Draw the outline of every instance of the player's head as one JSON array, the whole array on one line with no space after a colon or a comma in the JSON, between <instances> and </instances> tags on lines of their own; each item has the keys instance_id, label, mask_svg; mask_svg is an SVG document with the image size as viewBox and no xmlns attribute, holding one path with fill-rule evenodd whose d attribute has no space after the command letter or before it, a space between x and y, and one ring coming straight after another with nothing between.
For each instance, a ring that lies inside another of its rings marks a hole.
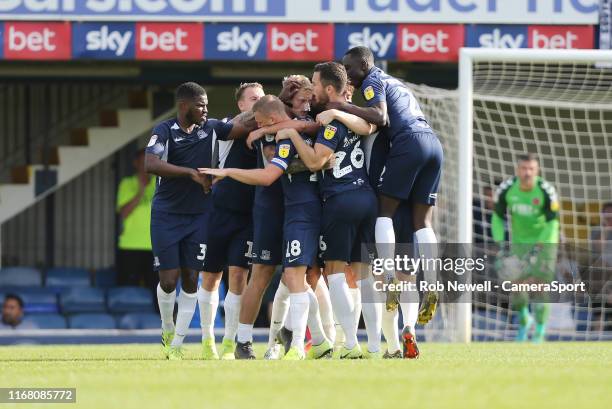
<instances>
[{"instance_id":1,"label":"player's head","mask_svg":"<svg viewBox=\"0 0 612 409\"><path fill-rule=\"evenodd\" d=\"M178 114L191 125L195 124L196 125L201 123L206 120L208 109L207 111L208 99L205 89L195 82L187 82L178 86L175 92L175 98L177 106Z\"/></svg>"},{"instance_id":2,"label":"player's head","mask_svg":"<svg viewBox=\"0 0 612 409\"><path fill-rule=\"evenodd\" d=\"M289 118L285 110L285 105L276 95L265 95L254 104L252 108L258 127L263 127L272 125L283 121L289 119Z\"/></svg>"},{"instance_id":3,"label":"player's head","mask_svg":"<svg viewBox=\"0 0 612 409\"><path fill-rule=\"evenodd\" d=\"M252 107L259 99L265 95L263 87L260 83L254 82L249 83L241 83L239 87L235 90L235 96L239 110L242 112L250 111Z\"/></svg>"},{"instance_id":4,"label":"player's head","mask_svg":"<svg viewBox=\"0 0 612 409\"><path fill-rule=\"evenodd\" d=\"M283 79L282 86L285 87L290 83L294 83L298 85L297 91L291 99L291 112L298 117L304 117L310 110L310 105L313 95L313 86L309 78L303 75L289 75Z\"/></svg>"},{"instance_id":5,"label":"player's head","mask_svg":"<svg viewBox=\"0 0 612 409\"><path fill-rule=\"evenodd\" d=\"M360 87L363 81L374 64L374 57L372 51L367 47L360 46L349 49L343 56L342 62L347 72L350 83L356 87Z\"/></svg>"},{"instance_id":6,"label":"player's head","mask_svg":"<svg viewBox=\"0 0 612 409\"><path fill-rule=\"evenodd\" d=\"M14 327L20 324L23 317L23 307L24 305L22 299L18 296L14 294L7 294L4 299L2 310L2 323Z\"/></svg>"},{"instance_id":7,"label":"player's head","mask_svg":"<svg viewBox=\"0 0 612 409\"><path fill-rule=\"evenodd\" d=\"M521 180L521 185L526 186L531 186L535 183L535 179L539 173L539 163L538 159L536 155L532 153L526 153L528 154L523 154L518 157L517 172L517 177Z\"/></svg>"},{"instance_id":8,"label":"player's head","mask_svg":"<svg viewBox=\"0 0 612 409\"><path fill-rule=\"evenodd\" d=\"M355 88L352 84L347 84L345 88L344 95L345 98L347 102L352 102L352 100Z\"/></svg>"},{"instance_id":9,"label":"player's head","mask_svg":"<svg viewBox=\"0 0 612 409\"><path fill-rule=\"evenodd\" d=\"M344 92L348 81L346 71L342 65L336 62L327 62L318 64L314 68L313 78L314 94L314 104L318 107L323 107L331 100L337 101L340 100L345 101Z\"/></svg>"}]
</instances>

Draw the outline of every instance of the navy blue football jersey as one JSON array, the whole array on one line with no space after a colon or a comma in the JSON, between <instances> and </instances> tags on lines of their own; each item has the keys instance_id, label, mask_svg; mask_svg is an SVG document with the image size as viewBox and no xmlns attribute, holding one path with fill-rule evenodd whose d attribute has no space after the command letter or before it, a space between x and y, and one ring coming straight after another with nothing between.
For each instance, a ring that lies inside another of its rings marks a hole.
<instances>
[{"instance_id":1,"label":"navy blue football jersey","mask_svg":"<svg viewBox=\"0 0 612 409\"><path fill-rule=\"evenodd\" d=\"M318 181L317 174L309 171L299 172L287 175L286 171L291 161L298 157L297 151L290 139L285 139L276 145L275 157L270 161L285 172L282 177L282 185L285 201L285 206L288 206L316 201L320 201L318 189ZM314 137L304 134L300 134L306 143L312 147L314 144Z\"/></svg>"},{"instance_id":2,"label":"navy blue football jersey","mask_svg":"<svg viewBox=\"0 0 612 409\"><path fill-rule=\"evenodd\" d=\"M325 127L321 127L317 135L316 143L322 144L331 149L335 152L334 168L330 169L324 169L321 173L322 176L320 184L323 201L336 194L347 191L364 188L369 189L368 176L366 171L364 150L361 147L361 137L355 134L339 121L335 120Z\"/></svg>"},{"instance_id":3,"label":"navy blue football jersey","mask_svg":"<svg viewBox=\"0 0 612 409\"><path fill-rule=\"evenodd\" d=\"M367 106L370 107L379 102L386 102L389 121L388 126L381 128L379 133L384 133L396 153L401 153L410 149L408 140L405 136L411 133L429 131L430 127L426 120L417 100L413 94L402 81L389 75L377 67L372 67L362 84L361 90Z\"/></svg>"},{"instance_id":4,"label":"navy blue football jersey","mask_svg":"<svg viewBox=\"0 0 612 409\"><path fill-rule=\"evenodd\" d=\"M190 135L185 133L178 124L176 119L171 119L160 123L154 127L151 138L146 149L146 153L155 155L173 165L195 169L202 167L211 167L212 162L214 141L218 138L225 139L232 129L232 123L215 119L209 119L200 126L196 126ZM157 177L156 189L152 204L153 209L164 212L190 214L203 213L206 209L206 201L208 197L204 192L202 186L188 178L169 178Z\"/></svg>"},{"instance_id":5,"label":"navy blue football jersey","mask_svg":"<svg viewBox=\"0 0 612 409\"><path fill-rule=\"evenodd\" d=\"M251 213L253 205L254 195L254 186L242 183L230 178L224 178L214 185L212 191L212 195L215 206L243 213ZM252 169L256 167L257 163L256 154L246 146L245 140L226 140L219 136L219 159L218 168L229 168Z\"/></svg>"},{"instance_id":6,"label":"navy blue football jersey","mask_svg":"<svg viewBox=\"0 0 612 409\"><path fill-rule=\"evenodd\" d=\"M255 186L255 205L271 209L283 209L283 197L282 184L281 180L277 180L269 186ZM271 146L275 148L276 144L275 139L275 135L266 135L256 142L253 145L256 151L257 159L257 168L264 169L269 162L264 153L264 148Z\"/></svg>"}]
</instances>

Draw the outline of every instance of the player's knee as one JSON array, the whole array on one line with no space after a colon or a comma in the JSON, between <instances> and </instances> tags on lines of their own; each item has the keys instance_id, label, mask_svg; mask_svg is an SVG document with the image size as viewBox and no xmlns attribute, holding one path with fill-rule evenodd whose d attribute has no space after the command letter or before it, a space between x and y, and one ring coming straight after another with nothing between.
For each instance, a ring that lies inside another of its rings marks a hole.
<instances>
[{"instance_id":1,"label":"player's knee","mask_svg":"<svg viewBox=\"0 0 612 409\"><path fill-rule=\"evenodd\" d=\"M178 282L177 278L173 277L165 276L160 276L160 282L159 284L161 288L164 292L169 294L175 290Z\"/></svg>"}]
</instances>

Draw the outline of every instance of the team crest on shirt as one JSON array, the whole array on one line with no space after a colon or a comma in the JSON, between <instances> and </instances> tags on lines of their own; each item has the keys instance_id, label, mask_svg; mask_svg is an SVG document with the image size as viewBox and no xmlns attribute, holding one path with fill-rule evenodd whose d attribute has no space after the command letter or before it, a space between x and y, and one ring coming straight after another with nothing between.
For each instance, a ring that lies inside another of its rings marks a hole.
<instances>
[{"instance_id":1,"label":"team crest on shirt","mask_svg":"<svg viewBox=\"0 0 612 409\"><path fill-rule=\"evenodd\" d=\"M286 158L289 156L290 149L290 145L288 144L281 144L279 147L279 155L280 157L285 159Z\"/></svg>"},{"instance_id":2,"label":"team crest on shirt","mask_svg":"<svg viewBox=\"0 0 612 409\"><path fill-rule=\"evenodd\" d=\"M203 132L205 131L201 129L197 131L197 135L199 139L203 139L207 137L207 133L205 132Z\"/></svg>"},{"instance_id":3,"label":"team crest on shirt","mask_svg":"<svg viewBox=\"0 0 612 409\"><path fill-rule=\"evenodd\" d=\"M156 135L152 135L149 142L148 143L147 147L151 147L154 146L158 138L158 136Z\"/></svg>"},{"instance_id":4,"label":"team crest on shirt","mask_svg":"<svg viewBox=\"0 0 612 409\"><path fill-rule=\"evenodd\" d=\"M372 86L369 86L364 89L364 98L369 101L369 100L373 98L375 94Z\"/></svg>"},{"instance_id":5,"label":"team crest on shirt","mask_svg":"<svg viewBox=\"0 0 612 409\"><path fill-rule=\"evenodd\" d=\"M337 130L337 128L333 126L329 125L327 125L324 132L324 138L327 140L331 140L334 136Z\"/></svg>"}]
</instances>

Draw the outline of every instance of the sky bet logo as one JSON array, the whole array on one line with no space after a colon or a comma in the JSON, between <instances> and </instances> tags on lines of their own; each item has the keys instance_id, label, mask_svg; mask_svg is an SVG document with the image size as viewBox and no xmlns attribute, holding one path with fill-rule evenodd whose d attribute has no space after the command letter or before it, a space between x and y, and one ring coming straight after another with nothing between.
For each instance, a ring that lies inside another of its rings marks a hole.
<instances>
[{"instance_id":1,"label":"sky bet logo","mask_svg":"<svg viewBox=\"0 0 612 409\"><path fill-rule=\"evenodd\" d=\"M505 49L526 48L575 49L593 48L594 32L592 26L539 26L481 25L466 26L466 46L471 47L501 48Z\"/></svg>"},{"instance_id":2,"label":"sky bet logo","mask_svg":"<svg viewBox=\"0 0 612 409\"><path fill-rule=\"evenodd\" d=\"M349 24L341 25L337 24L336 27L335 39L336 43L336 58L341 59L345 51L356 46L366 46L372 50L376 59L395 59L396 55L396 25L357 25Z\"/></svg>"},{"instance_id":3,"label":"sky bet logo","mask_svg":"<svg viewBox=\"0 0 612 409\"><path fill-rule=\"evenodd\" d=\"M115 23L111 24L89 23L73 25L73 58L111 59L132 59L134 56L134 24L128 23Z\"/></svg>"},{"instance_id":4,"label":"sky bet logo","mask_svg":"<svg viewBox=\"0 0 612 409\"><path fill-rule=\"evenodd\" d=\"M220 60L224 59L239 60L265 60L266 56L266 24L207 24L205 27L205 55L206 59L213 59Z\"/></svg>"}]
</instances>

